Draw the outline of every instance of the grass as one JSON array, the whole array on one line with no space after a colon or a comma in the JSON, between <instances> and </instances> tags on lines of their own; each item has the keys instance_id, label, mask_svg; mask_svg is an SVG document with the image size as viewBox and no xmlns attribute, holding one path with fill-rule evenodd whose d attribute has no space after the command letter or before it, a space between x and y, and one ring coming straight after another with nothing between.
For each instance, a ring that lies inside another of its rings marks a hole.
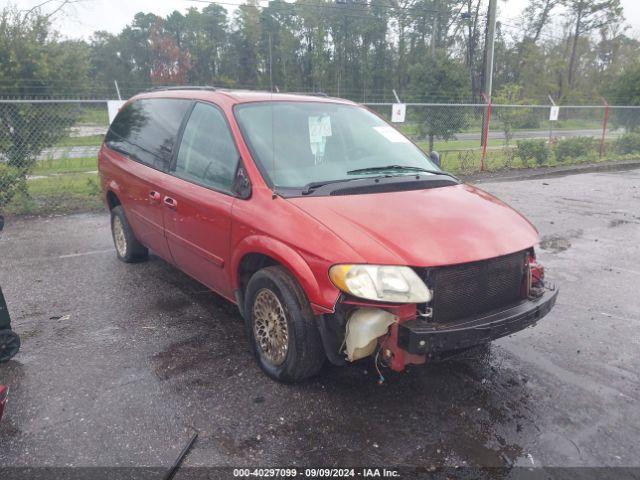
<instances>
[{"instance_id":1,"label":"grass","mask_svg":"<svg viewBox=\"0 0 640 480\"><path fill-rule=\"evenodd\" d=\"M58 147L63 147L86 146L101 146L104 136L102 135L90 135L92 136L66 137L61 139L53 146Z\"/></svg>"},{"instance_id":2,"label":"grass","mask_svg":"<svg viewBox=\"0 0 640 480\"><path fill-rule=\"evenodd\" d=\"M94 171L97 170L97 157L86 157L82 158L64 158L55 160L53 159L42 160L37 162L31 174L34 175L49 175L59 173L73 173Z\"/></svg>"},{"instance_id":3,"label":"grass","mask_svg":"<svg viewBox=\"0 0 640 480\"><path fill-rule=\"evenodd\" d=\"M105 104L98 106L88 106L83 108L78 119L78 124L94 124L103 125L107 126L109 124L108 117L108 113L107 108Z\"/></svg>"},{"instance_id":4,"label":"grass","mask_svg":"<svg viewBox=\"0 0 640 480\"><path fill-rule=\"evenodd\" d=\"M554 132L565 130L593 129L597 130L602 128L602 122L598 120L584 119L568 119L566 120L559 120L552 125ZM412 122L401 124L394 125L406 135L413 138L420 138L425 136L420 133L418 123ZM546 121L541 121L538 127L520 128L514 128L512 132L532 131L541 132L549 132L550 122ZM482 130L480 122L473 122L467 128L460 130L460 133L477 133L479 136ZM490 125L491 132L502 132L502 125L499 121L494 119ZM608 129L612 128L610 123Z\"/></svg>"},{"instance_id":5,"label":"grass","mask_svg":"<svg viewBox=\"0 0 640 480\"><path fill-rule=\"evenodd\" d=\"M565 120L560 120L553 125L553 130L574 129L601 129L603 125L602 126L602 121L587 119L569 119ZM546 127L544 130L549 130L549 122L546 122ZM608 127L611 128L611 125Z\"/></svg>"},{"instance_id":6,"label":"grass","mask_svg":"<svg viewBox=\"0 0 640 480\"><path fill-rule=\"evenodd\" d=\"M471 150L477 149L481 151L481 148L479 140L451 140L449 141L436 141L434 144L434 150L440 153L446 151ZM488 144L488 148L495 148L504 147L504 139L489 139ZM429 148L428 142L421 141L416 143L423 151L427 152ZM514 141L511 142L515 145Z\"/></svg>"},{"instance_id":7,"label":"grass","mask_svg":"<svg viewBox=\"0 0 640 480\"><path fill-rule=\"evenodd\" d=\"M7 205L5 212L12 214L42 214L67 213L96 210L102 207L98 175L89 173L76 173L52 176L45 178L28 180L28 189L29 195L19 194Z\"/></svg>"},{"instance_id":8,"label":"grass","mask_svg":"<svg viewBox=\"0 0 640 480\"><path fill-rule=\"evenodd\" d=\"M605 149L605 156L600 159L597 149L592 151L587 155L579 158L569 158L561 162L557 161L554 154L543 165L539 165L533 160L525 162L517 155L514 147L497 148L487 150L485 162L486 171L495 171L499 170L567 166L588 163L627 160L636 160L640 157L640 153L622 155L615 152L614 142L607 142ZM468 174L480 171L482 153L481 150L471 150L449 151L441 151L441 161L443 169L455 174Z\"/></svg>"}]
</instances>

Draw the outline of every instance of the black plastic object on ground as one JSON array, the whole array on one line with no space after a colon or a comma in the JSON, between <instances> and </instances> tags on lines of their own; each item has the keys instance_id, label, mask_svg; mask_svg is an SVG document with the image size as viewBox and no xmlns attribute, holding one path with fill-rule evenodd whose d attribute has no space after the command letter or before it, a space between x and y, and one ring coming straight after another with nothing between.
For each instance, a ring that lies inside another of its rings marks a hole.
<instances>
[{"instance_id":1,"label":"black plastic object on ground","mask_svg":"<svg viewBox=\"0 0 640 480\"><path fill-rule=\"evenodd\" d=\"M11 330L11 325L10 318L6 302L0 287L0 363L8 361L18 353L20 346L20 339L18 335ZM4 219L0 214L0 231L2 231L4 224Z\"/></svg>"},{"instance_id":2,"label":"black plastic object on ground","mask_svg":"<svg viewBox=\"0 0 640 480\"><path fill-rule=\"evenodd\" d=\"M0 287L0 363L8 361L18 353L20 346L20 339L18 335L11 330L10 318L5 299Z\"/></svg>"},{"instance_id":3,"label":"black plastic object on ground","mask_svg":"<svg viewBox=\"0 0 640 480\"><path fill-rule=\"evenodd\" d=\"M198 436L197 432L192 435L192 436L177 458L172 466L165 476L163 480L171 480L174 476L187 454L193 445Z\"/></svg>"}]
</instances>

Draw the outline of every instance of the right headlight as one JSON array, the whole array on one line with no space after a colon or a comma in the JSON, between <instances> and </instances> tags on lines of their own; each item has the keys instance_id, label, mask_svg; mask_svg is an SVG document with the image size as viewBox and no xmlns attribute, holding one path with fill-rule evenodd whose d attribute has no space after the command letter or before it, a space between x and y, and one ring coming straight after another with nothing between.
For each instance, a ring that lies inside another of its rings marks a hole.
<instances>
[{"instance_id":1,"label":"right headlight","mask_svg":"<svg viewBox=\"0 0 640 480\"><path fill-rule=\"evenodd\" d=\"M424 303L430 301L432 297L431 291L411 268L406 266L393 266L358 264L342 264L332 266L329 271L330 278L334 285L344 292L360 298L377 301L397 303Z\"/></svg>"}]
</instances>

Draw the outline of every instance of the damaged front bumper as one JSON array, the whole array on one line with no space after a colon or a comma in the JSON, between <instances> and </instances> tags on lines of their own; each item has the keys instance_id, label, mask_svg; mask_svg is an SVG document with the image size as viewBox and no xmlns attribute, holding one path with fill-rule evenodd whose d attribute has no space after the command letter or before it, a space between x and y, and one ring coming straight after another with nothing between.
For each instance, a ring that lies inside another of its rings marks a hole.
<instances>
[{"instance_id":1,"label":"damaged front bumper","mask_svg":"<svg viewBox=\"0 0 640 480\"><path fill-rule=\"evenodd\" d=\"M429 357L435 357L443 353L467 348L494 340L514 333L534 324L546 315L554 305L559 291L554 287L546 287L543 295L537 298L524 300L517 304L508 308L445 324L418 319L413 319L399 324L397 334L398 347L412 355L425 355Z\"/></svg>"}]
</instances>

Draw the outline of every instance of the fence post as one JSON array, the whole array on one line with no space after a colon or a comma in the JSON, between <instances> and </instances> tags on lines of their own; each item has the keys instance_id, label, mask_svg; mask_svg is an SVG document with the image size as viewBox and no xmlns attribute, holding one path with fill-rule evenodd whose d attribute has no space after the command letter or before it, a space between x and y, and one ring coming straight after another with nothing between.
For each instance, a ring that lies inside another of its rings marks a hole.
<instances>
[{"instance_id":1,"label":"fence post","mask_svg":"<svg viewBox=\"0 0 640 480\"><path fill-rule=\"evenodd\" d=\"M609 113L610 107L608 103L604 97L601 97L603 104L604 102L605 110L602 134L600 145L600 154L599 158L602 159L604 155L606 131L609 117Z\"/></svg>"},{"instance_id":2,"label":"fence post","mask_svg":"<svg viewBox=\"0 0 640 480\"><path fill-rule=\"evenodd\" d=\"M492 105L491 98L484 93L482 93L482 96L487 105L485 122L484 126L482 146L482 153L481 160L480 171L485 171L485 162L486 154L488 139L489 127L491 118L492 110Z\"/></svg>"},{"instance_id":3,"label":"fence post","mask_svg":"<svg viewBox=\"0 0 640 480\"><path fill-rule=\"evenodd\" d=\"M549 144L550 148L551 148L553 141L553 121L551 120L552 116L550 111L549 120ZM548 98L552 105L552 107L556 107L556 104L551 96L552 95L548 95Z\"/></svg>"}]
</instances>

